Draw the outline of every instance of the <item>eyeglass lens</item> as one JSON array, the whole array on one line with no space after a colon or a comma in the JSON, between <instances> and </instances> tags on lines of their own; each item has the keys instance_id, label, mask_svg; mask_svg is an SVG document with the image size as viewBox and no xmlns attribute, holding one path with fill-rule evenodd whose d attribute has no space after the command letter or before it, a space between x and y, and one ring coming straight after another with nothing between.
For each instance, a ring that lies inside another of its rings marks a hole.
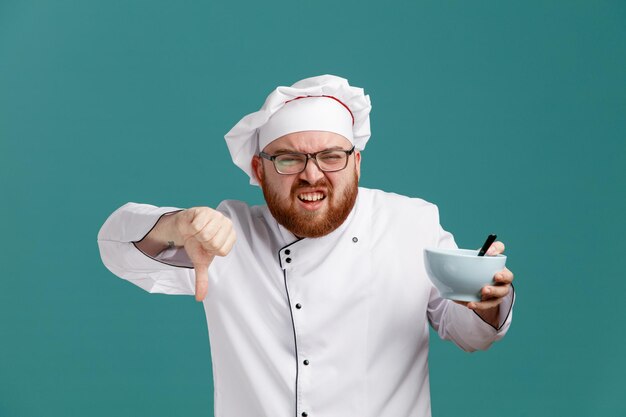
<instances>
[{"instance_id":1,"label":"eyeglass lens","mask_svg":"<svg viewBox=\"0 0 626 417\"><path fill-rule=\"evenodd\" d=\"M343 151L331 151L333 150L318 153L315 158L319 168L323 171L329 172L341 170L345 168L347 164L348 155ZM308 156L303 154L284 154L276 156L274 160L275 166L279 172L287 174L298 173L303 171L307 162Z\"/></svg>"}]
</instances>

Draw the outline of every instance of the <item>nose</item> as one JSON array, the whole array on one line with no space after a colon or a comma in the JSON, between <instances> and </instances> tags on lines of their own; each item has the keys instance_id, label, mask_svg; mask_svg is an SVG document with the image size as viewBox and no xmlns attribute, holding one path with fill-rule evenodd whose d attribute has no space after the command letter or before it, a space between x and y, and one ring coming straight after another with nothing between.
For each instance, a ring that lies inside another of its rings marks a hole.
<instances>
[{"instance_id":1,"label":"nose","mask_svg":"<svg viewBox=\"0 0 626 417\"><path fill-rule=\"evenodd\" d=\"M300 179L306 180L309 184L315 184L323 178L325 174L321 171L317 165L315 158L309 158L306 165L305 170L299 174Z\"/></svg>"}]
</instances>

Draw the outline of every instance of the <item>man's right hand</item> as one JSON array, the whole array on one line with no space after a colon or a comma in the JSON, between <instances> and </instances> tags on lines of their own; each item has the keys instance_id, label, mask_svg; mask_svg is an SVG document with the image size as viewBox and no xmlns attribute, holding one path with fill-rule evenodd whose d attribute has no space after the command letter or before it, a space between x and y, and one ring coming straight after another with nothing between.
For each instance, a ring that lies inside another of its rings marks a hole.
<instances>
[{"instance_id":1,"label":"man's right hand","mask_svg":"<svg viewBox=\"0 0 626 417\"><path fill-rule=\"evenodd\" d=\"M206 297L208 286L208 268L215 256L226 256L232 248L236 240L236 234L233 228L231 220L219 212L208 207L194 207L174 214L172 220L179 237L174 241L176 245L182 244L194 267L195 273L195 297L197 301L201 301Z\"/></svg>"},{"instance_id":2,"label":"man's right hand","mask_svg":"<svg viewBox=\"0 0 626 417\"><path fill-rule=\"evenodd\" d=\"M149 256L154 257L170 246L170 241L175 246L184 248L195 269L195 297L197 301L201 301L206 297L208 286L208 268L215 256L226 256L232 248L237 238L231 221L221 213L208 207L196 207L165 215L161 218L149 234L140 241L135 243L138 248Z\"/></svg>"}]
</instances>

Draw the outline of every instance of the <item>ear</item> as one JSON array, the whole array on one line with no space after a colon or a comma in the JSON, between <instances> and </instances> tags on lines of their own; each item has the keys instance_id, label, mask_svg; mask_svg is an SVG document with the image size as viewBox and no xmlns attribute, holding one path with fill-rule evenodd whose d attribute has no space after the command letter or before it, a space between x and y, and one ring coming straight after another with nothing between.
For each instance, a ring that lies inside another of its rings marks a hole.
<instances>
[{"instance_id":1,"label":"ear","mask_svg":"<svg viewBox=\"0 0 626 417\"><path fill-rule=\"evenodd\" d=\"M261 183L262 185L263 171L263 164L260 157L258 155L254 155L251 161L252 172L255 176L260 185Z\"/></svg>"},{"instance_id":2,"label":"ear","mask_svg":"<svg viewBox=\"0 0 626 417\"><path fill-rule=\"evenodd\" d=\"M360 170L361 156L360 151L356 150L355 150L354 154L355 160L355 166L357 173L357 178L360 179Z\"/></svg>"}]
</instances>

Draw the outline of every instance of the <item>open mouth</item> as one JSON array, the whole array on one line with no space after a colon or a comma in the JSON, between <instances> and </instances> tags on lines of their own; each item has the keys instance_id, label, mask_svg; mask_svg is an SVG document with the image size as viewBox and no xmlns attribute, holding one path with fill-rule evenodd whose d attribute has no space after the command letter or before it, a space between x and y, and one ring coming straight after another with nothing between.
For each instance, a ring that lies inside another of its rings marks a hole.
<instances>
[{"instance_id":1,"label":"open mouth","mask_svg":"<svg viewBox=\"0 0 626 417\"><path fill-rule=\"evenodd\" d=\"M315 202L323 200L326 198L326 194L319 192L314 192L310 193L301 193L297 195L298 199L303 202Z\"/></svg>"}]
</instances>

